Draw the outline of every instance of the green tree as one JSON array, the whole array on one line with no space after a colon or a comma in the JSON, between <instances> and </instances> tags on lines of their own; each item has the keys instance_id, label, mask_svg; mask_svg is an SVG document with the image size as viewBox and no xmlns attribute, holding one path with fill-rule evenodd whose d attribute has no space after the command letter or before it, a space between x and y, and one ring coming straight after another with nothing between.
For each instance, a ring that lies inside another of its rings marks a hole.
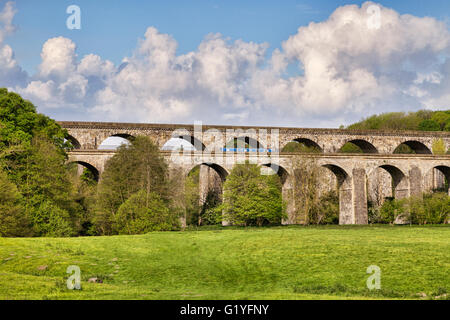
<instances>
[{"instance_id":1,"label":"green tree","mask_svg":"<svg viewBox=\"0 0 450 320\"><path fill-rule=\"evenodd\" d=\"M436 121L429 119L425 120L422 120L424 121L420 122L418 129L422 131L439 131L441 130L441 126Z\"/></svg>"},{"instance_id":2,"label":"green tree","mask_svg":"<svg viewBox=\"0 0 450 320\"><path fill-rule=\"evenodd\" d=\"M15 184L8 180L7 174L0 170L0 237L9 237L28 236L32 235L31 224L22 204L22 195L19 193Z\"/></svg>"},{"instance_id":3,"label":"green tree","mask_svg":"<svg viewBox=\"0 0 450 320\"><path fill-rule=\"evenodd\" d=\"M223 204L217 209L224 212L224 219L234 224L247 226L254 225L261 226L265 224L279 224L285 215L284 209L281 196L281 184L278 175L261 175L261 168L254 164L245 163L245 164L236 164L224 184L224 197Z\"/></svg>"},{"instance_id":4,"label":"green tree","mask_svg":"<svg viewBox=\"0 0 450 320\"><path fill-rule=\"evenodd\" d=\"M48 221L51 217L42 215L58 214L58 219L64 220L72 229L70 234L75 233L74 219L76 220L81 211L81 207L75 200L76 196L76 192L71 180L69 171L66 164L66 158L55 145L42 136L37 136L33 138L31 146L24 153L24 159L18 172L17 181L20 192L23 196L27 214L32 220L34 225L34 229L38 230L37 235L54 235L63 236L45 227L37 225L43 221ZM69 235L65 230L63 235ZM51 206L52 210L45 210ZM51 212L54 208L55 212ZM35 216L39 216L38 220Z\"/></svg>"},{"instance_id":5,"label":"green tree","mask_svg":"<svg viewBox=\"0 0 450 320\"><path fill-rule=\"evenodd\" d=\"M107 161L98 189L98 196L95 223L99 231L103 234L110 234L114 232L113 225L119 207L125 202L134 194L144 189L147 194L154 193L158 195L162 200L168 203L171 201L170 192L170 183L167 164L159 151L158 146L153 143L148 137L140 136L133 139L130 144L120 146L114 156Z\"/></svg>"},{"instance_id":6,"label":"green tree","mask_svg":"<svg viewBox=\"0 0 450 320\"><path fill-rule=\"evenodd\" d=\"M119 234L140 234L155 231L167 231L179 229L179 221L178 216L169 209L166 202L157 194L153 192L148 193L144 190L140 190L128 199L120 206L115 219L113 229Z\"/></svg>"},{"instance_id":7,"label":"green tree","mask_svg":"<svg viewBox=\"0 0 450 320\"><path fill-rule=\"evenodd\" d=\"M336 186L326 193L320 188L326 184L324 170L329 170L324 168L320 168L314 159L303 157L292 159L293 173L293 194L296 204L296 209L295 216L290 218L296 223L307 224L335 224L339 223L339 196Z\"/></svg>"},{"instance_id":8,"label":"green tree","mask_svg":"<svg viewBox=\"0 0 450 320\"><path fill-rule=\"evenodd\" d=\"M33 137L37 134L45 136L62 150L71 147L71 143L65 140L68 135L66 130L61 128L55 121L46 116L36 112L36 107L29 101L25 100L19 95L13 92L8 92L7 88L0 88L0 150L19 144L30 144Z\"/></svg>"},{"instance_id":9,"label":"green tree","mask_svg":"<svg viewBox=\"0 0 450 320\"><path fill-rule=\"evenodd\" d=\"M449 123L450 125L450 113L447 109L447 111L438 111L434 112L431 118L434 121L439 125L440 129L440 130L444 130Z\"/></svg>"},{"instance_id":10,"label":"green tree","mask_svg":"<svg viewBox=\"0 0 450 320\"><path fill-rule=\"evenodd\" d=\"M67 211L54 204L50 201L45 201L40 204L38 209L34 212L33 217L33 226L36 234L41 236L56 237L69 237L75 235L75 230L69 214Z\"/></svg>"}]
</instances>

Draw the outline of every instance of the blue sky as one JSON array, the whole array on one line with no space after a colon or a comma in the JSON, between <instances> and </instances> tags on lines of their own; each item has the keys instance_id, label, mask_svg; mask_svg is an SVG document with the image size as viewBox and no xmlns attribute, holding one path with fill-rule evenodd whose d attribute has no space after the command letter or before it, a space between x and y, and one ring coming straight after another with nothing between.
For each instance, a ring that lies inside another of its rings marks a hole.
<instances>
[{"instance_id":1,"label":"blue sky","mask_svg":"<svg viewBox=\"0 0 450 320\"><path fill-rule=\"evenodd\" d=\"M123 57L131 54L138 38L142 37L147 27L154 26L162 32L172 35L178 42L178 53L184 53L195 50L207 33L220 33L230 38L258 42L268 42L271 49L279 47L283 41L296 32L300 26L325 20L337 7L347 4L361 4L366 1L344 1L326 0L306 1L284 0L280 1L260 0L234 1L197 0L185 1L99 0L70 1L62 0L44 0L40 1L18 0L16 4L18 11L14 22L19 27L14 37L6 41L14 48L17 59L24 69L32 73L40 62L40 52L45 41L50 38L60 36L68 37L76 42L79 55L94 53L119 64ZM417 0L397 1L376 1L384 6L392 8L401 13L407 13L422 17L431 16L441 20L448 20L450 12L450 0L435 0L427 1ZM70 4L77 4L82 10L82 30L67 30L65 23L67 18L66 9ZM2 0L0 6L7 2Z\"/></svg>"},{"instance_id":2,"label":"blue sky","mask_svg":"<svg viewBox=\"0 0 450 320\"><path fill-rule=\"evenodd\" d=\"M446 0L379 1L375 2L322 0L316 1L299 0L271 1L266 0L236 1L194 0L190 1L48 0L37 1L21 0L10 1L0 0L0 84L19 93L37 105L38 110L60 120L191 123L195 121L220 124L279 125L314 127L335 127L353 122L373 113L426 109L448 109L450 104L450 37L449 24L450 2ZM81 10L81 30L69 30L66 26L68 5L78 5ZM381 26L371 31L368 24L370 17L368 7L380 8Z\"/></svg>"}]
</instances>

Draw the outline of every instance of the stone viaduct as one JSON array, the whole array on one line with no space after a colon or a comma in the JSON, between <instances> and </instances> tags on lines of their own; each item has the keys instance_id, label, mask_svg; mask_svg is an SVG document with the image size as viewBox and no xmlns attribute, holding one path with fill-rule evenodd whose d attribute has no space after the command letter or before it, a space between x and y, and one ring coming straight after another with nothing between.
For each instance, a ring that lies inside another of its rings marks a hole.
<instances>
[{"instance_id":1,"label":"stone viaduct","mask_svg":"<svg viewBox=\"0 0 450 320\"><path fill-rule=\"evenodd\" d=\"M162 148L171 138L180 138L192 143L196 150L166 150L162 151L172 169L177 169L186 177L193 168L200 166L200 192L203 197L208 190L222 184L235 164L247 161L258 164L263 168L272 169L281 177L283 199L287 205L288 218L284 224L305 223L305 218L296 215L299 204L294 195L294 172L298 163L310 158L323 172L323 189L339 189L340 224L368 224L368 200L380 206L386 197L404 198L434 189L448 188L450 180L450 155L433 153L434 146L438 144L445 150L450 149L450 132L380 131L361 131L338 129L318 129L271 127L250 127L186 125L74 122L59 122L62 127L68 130L71 141L75 148L69 155L69 161L78 163L100 176L108 159L114 155L115 151L97 149L107 137L117 137L128 138L139 135L147 135ZM284 146L293 140L316 148L320 153L287 153L282 151ZM362 148L363 153L355 154L339 153L340 148L348 141ZM402 144L409 146L416 154L397 154L393 152ZM229 141L237 140L237 145L230 146Z\"/></svg>"}]
</instances>

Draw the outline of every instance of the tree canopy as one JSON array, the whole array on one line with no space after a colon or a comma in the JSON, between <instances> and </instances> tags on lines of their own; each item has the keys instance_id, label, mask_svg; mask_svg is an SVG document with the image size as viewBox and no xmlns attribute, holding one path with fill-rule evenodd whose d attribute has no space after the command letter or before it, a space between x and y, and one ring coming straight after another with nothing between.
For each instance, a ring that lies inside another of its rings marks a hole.
<instances>
[{"instance_id":1,"label":"tree canopy","mask_svg":"<svg viewBox=\"0 0 450 320\"><path fill-rule=\"evenodd\" d=\"M281 183L279 178L276 174L270 175L261 175L261 168L254 164L245 163L235 165L224 184L224 197L222 206L218 206L219 210L223 210L225 220L237 225L256 225L261 226L265 224L280 224L285 215L281 194Z\"/></svg>"},{"instance_id":2,"label":"tree canopy","mask_svg":"<svg viewBox=\"0 0 450 320\"><path fill-rule=\"evenodd\" d=\"M348 129L361 130L367 130L371 129L378 130L411 130L434 131L450 131L450 110L440 111L421 110L416 112L396 112L384 113L377 115L373 115L362 120L347 127Z\"/></svg>"}]
</instances>

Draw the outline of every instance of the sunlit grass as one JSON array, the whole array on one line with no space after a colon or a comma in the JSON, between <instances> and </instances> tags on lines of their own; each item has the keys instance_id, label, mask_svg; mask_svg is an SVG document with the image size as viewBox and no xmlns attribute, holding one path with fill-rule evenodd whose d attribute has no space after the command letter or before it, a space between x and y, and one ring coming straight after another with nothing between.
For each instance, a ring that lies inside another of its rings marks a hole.
<instances>
[{"instance_id":1,"label":"sunlit grass","mask_svg":"<svg viewBox=\"0 0 450 320\"><path fill-rule=\"evenodd\" d=\"M428 298L448 298L450 287L450 226L368 226L362 227L352 226L297 227L249 228L209 228L179 232L160 232L136 236L116 236L112 237L0 239L0 299L362 299L401 299ZM79 265L82 275L82 290L68 290L65 283L69 275L66 271L69 265ZM381 269L381 291L369 291L366 286L368 265L378 265ZM88 279L94 277L101 279L104 283L88 283Z\"/></svg>"}]
</instances>

